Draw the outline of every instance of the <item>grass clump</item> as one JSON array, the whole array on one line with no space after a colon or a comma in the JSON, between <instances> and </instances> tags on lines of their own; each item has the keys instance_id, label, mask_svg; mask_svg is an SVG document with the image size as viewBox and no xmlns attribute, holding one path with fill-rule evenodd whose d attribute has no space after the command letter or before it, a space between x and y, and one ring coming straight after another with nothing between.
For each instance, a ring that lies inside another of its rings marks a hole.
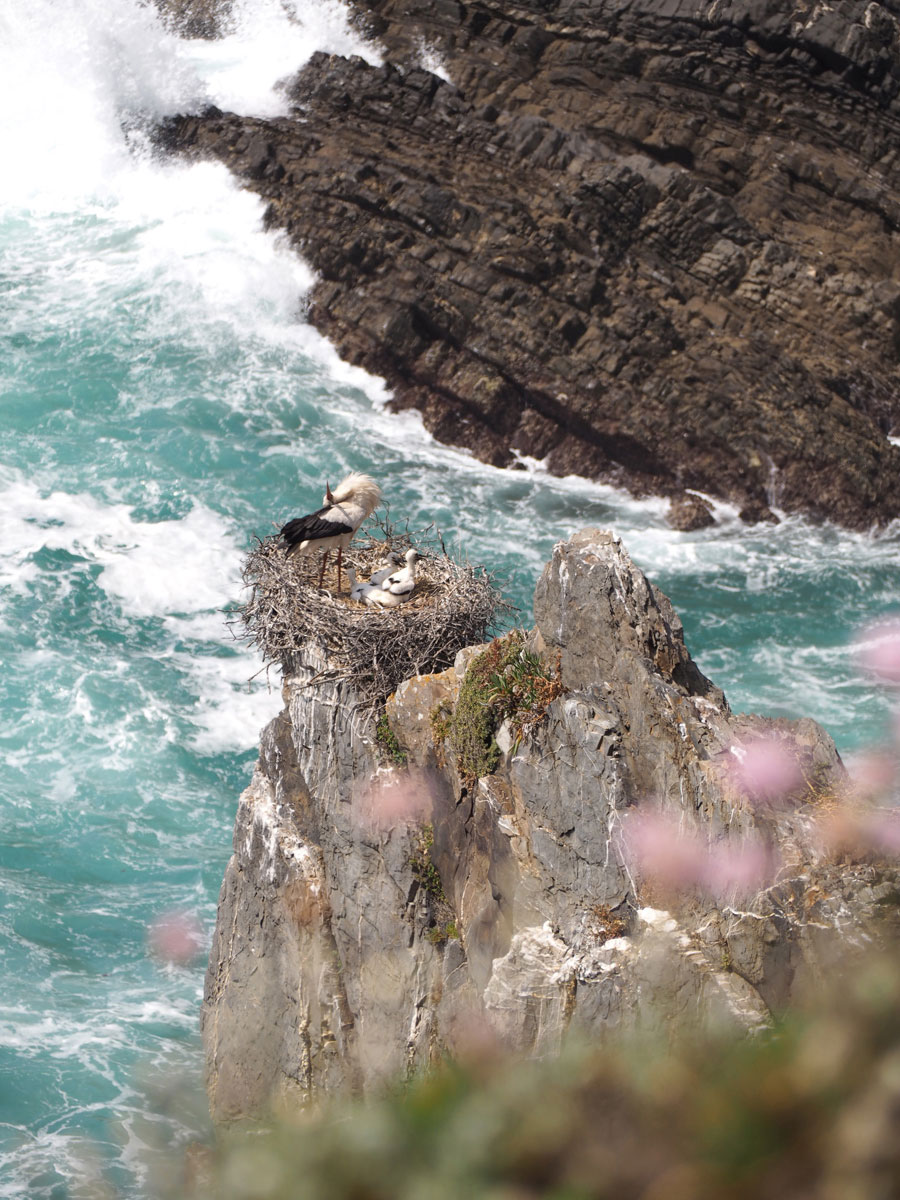
<instances>
[{"instance_id":1,"label":"grass clump","mask_svg":"<svg viewBox=\"0 0 900 1200\"><path fill-rule=\"evenodd\" d=\"M470 781L494 772L502 756L494 735L504 719L510 720L515 745L544 719L551 702L564 691L560 675L559 656L554 668L549 668L540 655L526 648L524 631L517 629L495 640L472 661L461 684L456 706L448 720L443 713L432 713L432 729L435 736L446 728L461 777Z\"/></svg>"},{"instance_id":2,"label":"grass clump","mask_svg":"<svg viewBox=\"0 0 900 1200\"><path fill-rule=\"evenodd\" d=\"M489 700L487 686L493 665L501 656L500 644L504 639L495 639L489 648L474 659L461 683L456 705L449 723L449 740L456 757L457 770L464 779L473 780L493 772L499 763L501 755L495 737L498 721Z\"/></svg>"},{"instance_id":3,"label":"grass clump","mask_svg":"<svg viewBox=\"0 0 900 1200\"><path fill-rule=\"evenodd\" d=\"M432 824L428 824L422 827L415 853L410 859L410 864L414 876L432 901L447 902L440 875L430 855L434 844L434 833Z\"/></svg>"},{"instance_id":4,"label":"grass clump","mask_svg":"<svg viewBox=\"0 0 900 1200\"><path fill-rule=\"evenodd\" d=\"M519 635L516 651L503 668L492 676L489 697L490 704L502 719L510 719L516 747L520 743L523 736L543 720L551 703L565 691L561 681L561 651L557 652L555 666L549 669L539 654L525 649L523 635Z\"/></svg>"},{"instance_id":5,"label":"grass clump","mask_svg":"<svg viewBox=\"0 0 900 1200\"><path fill-rule=\"evenodd\" d=\"M397 766L406 766L408 757L390 726L386 711L382 710L376 723L375 730L375 738L382 758Z\"/></svg>"},{"instance_id":6,"label":"grass clump","mask_svg":"<svg viewBox=\"0 0 900 1200\"><path fill-rule=\"evenodd\" d=\"M462 940L453 907L445 892L440 874L432 856L434 844L434 830L432 824L425 824L420 831L416 847L409 860L413 875L425 893L430 925L424 932L425 939L437 948L453 939Z\"/></svg>"},{"instance_id":7,"label":"grass clump","mask_svg":"<svg viewBox=\"0 0 900 1200\"><path fill-rule=\"evenodd\" d=\"M427 940L433 945L440 946L451 940L461 940L457 925L455 921L451 920L442 925L438 924L431 927L427 930L425 935Z\"/></svg>"},{"instance_id":8,"label":"grass clump","mask_svg":"<svg viewBox=\"0 0 900 1200\"><path fill-rule=\"evenodd\" d=\"M447 739L450 735L453 709L452 705L448 699L442 699L431 708L429 715L433 741L436 746Z\"/></svg>"}]
</instances>

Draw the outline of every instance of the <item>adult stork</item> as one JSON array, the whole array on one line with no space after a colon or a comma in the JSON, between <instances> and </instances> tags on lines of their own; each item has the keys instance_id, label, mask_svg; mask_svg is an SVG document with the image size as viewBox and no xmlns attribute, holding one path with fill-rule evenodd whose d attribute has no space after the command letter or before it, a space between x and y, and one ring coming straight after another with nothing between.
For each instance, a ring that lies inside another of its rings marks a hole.
<instances>
[{"instance_id":1,"label":"adult stork","mask_svg":"<svg viewBox=\"0 0 900 1200\"><path fill-rule=\"evenodd\" d=\"M279 530L288 554L323 553L318 587L322 587L327 560L331 549L337 547L338 594L342 589L341 576L342 554L365 519L375 510L381 499L381 488L370 476L354 472L347 476L332 493L327 482L323 507L313 513L289 521Z\"/></svg>"}]
</instances>

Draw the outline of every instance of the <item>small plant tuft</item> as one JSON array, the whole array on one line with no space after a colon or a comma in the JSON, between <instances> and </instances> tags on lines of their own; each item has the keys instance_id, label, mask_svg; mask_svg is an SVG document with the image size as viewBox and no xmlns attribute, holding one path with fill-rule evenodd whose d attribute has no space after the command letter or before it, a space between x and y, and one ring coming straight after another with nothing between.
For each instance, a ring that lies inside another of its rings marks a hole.
<instances>
[{"instance_id":1,"label":"small plant tuft","mask_svg":"<svg viewBox=\"0 0 900 1200\"><path fill-rule=\"evenodd\" d=\"M431 857L431 853L434 843L434 833L432 824L428 824L422 827L415 853L410 859L410 864L414 876L423 888L431 900L447 903L440 875Z\"/></svg>"},{"instance_id":2,"label":"small plant tuft","mask_svg":"<svg viewBox=\"0 0 900 1200\"><path fill-rule=\"evenodd\" d=\"M377 721L375 729L376 740L382 759L398 766L406 766L408 757L390 726L386 711L382 710Z\"/></svg>"},{"instance_id":3,"label":"small plant tuft","mask_svg":"<svg viewBox=\"0 0 900 1200\"><path fill-rule=\"evenodd\" d=\"M455 921L451 920L442 925L440 923L430 927L425 934L426 939L434 946L440 946L451 940L461 940L457 925Z\"/></svg>"},{"instance_id":4,"label":"small plant tuft","mask_svg":"<svg viewBox=\"0 0 900 1200\"><path fill-rule=\"evenodd\" d=\"M524 648L524 635L519 635L514 653L504 667L492 676L489 697L490 703L501 719L510 719L514 738L514 745L518 746L523 736L538 725L545 717L550 704L565 691L561 681L561 651L557 651L554 668L548 668L541 656Z\"/></svg>"},{"instance_id":5,"label":"small plant tuft","mask_svg":"<svg viewBox=\"0 0 900 1200\"><path fill-rule=\"evenodd\" d=\"M609 905L603 904L596 904L591 907L591 913L597 932L598 940L602 943L624 935L628 930L628 923L621 917L616 915Z\"/></svg>"},{"instance_id":6,"label":"small plant tuft","mask_svg":"<svg viewBox=\"0 0 900 1200\"><path fill-rule=\"evenodd\" d=\"M436 746L450 736L453 710L452 705L448 699L442 699L432 707L429 715L433 741Z\"/></svg>"},{"instance_id":7,"label":"small plant tuft","mask_svg":"<svg viewBox=\"0 0 900 1200\"><path fill-rule=\"evenodd\" d=\"M543 720L552 701L565 691L561 681L559 655L554 668L549 668L539 654L525 648L525 631L516 629L494 641L472 661L461 684L456 707L449 721L449 734L460 774L468 783L493 772L500 762L500 752L494 733L504 719L510 719L515 745ZM443 728L442 720L432 714L432 729Z\"/></svg>"},{"instance_id":8,"label":"small plant tuft","mask_svg":"<svg viewBox=\"0 0 900 1200\"><path fill-rule=\"evenodd\" d=\"M445 892L439 872L432 858L434 842L434 830L430 823L421 828L416 847L409 860L414 877L424 891L427 902L429 926L424 932L424 938L436 947L444 945L448 940L460 938L454 910Z\"/></svg>"},{"instance_id":9,"label":"small plant tuft","mask_svg":"<svg viewBox=\"0 0 900 1200\"><path fill-rule=\"evenodd\" d=\"M442 767L446 764L445 743L450 735L452 723L453 707L451 702L446 698L437 702L431 709L429 715L433 745L437 762Z\"/></svg>"}]
</instances>

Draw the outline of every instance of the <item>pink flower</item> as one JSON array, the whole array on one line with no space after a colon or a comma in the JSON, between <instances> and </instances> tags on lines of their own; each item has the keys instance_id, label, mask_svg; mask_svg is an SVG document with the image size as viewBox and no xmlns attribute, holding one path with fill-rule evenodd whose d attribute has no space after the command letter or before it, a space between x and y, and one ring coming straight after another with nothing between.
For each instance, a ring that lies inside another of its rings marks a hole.
<instances>
[{"instance_id":1,"label":"pink flower","mask_svg":"<svg viewBox=\"0 0 900 1200\"><path fill-rule=\"evenodd\" d=\"M900 854L900 811L873 811L860 819L860 828L864 839L873 851L894 856Z\"/></svg>"},{"instance_id":2,"label":"pink flower","mask_svg":"<svg viewBox=\"0 0 900 1200\"><path fill-rule=\"evenodd\" d=\"M768 884L774 876L774 859L770 850L758 840L746 839L737 843L725 842L712 847L709 855L704 882L707 889L713 896L720 898L735 892L744 893L757 891Z\"/></svg>"},{"instance_id":3,"label":"pink flower","mask_svg":"<svg viewBox=\"0 0 900 1200\"><path fill-rule=\"evenodd\" d=\"M149 925L148 938L150 951L158 959L178 965L187 965L194 961L204 948L205 938L202 927L194 914L183 910L173 910L158 917Z\"/></svg>"},{"instance_id":4,"label":"pink flower","mask_svg":"<svg viewBox=\"0 0 900 1200\"><path fill-rule=\"evenodd\" d=\"M881 751L868 751L852 758L846 763L854 791L860 798L871 799L882 795L889 791L896 780L898 764L895 756Z\"/></svg>"},{"instance_id":5,"label":"pink flower","mask_svg":"<svg viewBox=\"0 0 900 1200\"><path fill-rule=\"evenodd\" d=\"M877 679L889 684L900 684L900 616L885 618L870 625L857 637L855 644L857 661L861 669Z\"/></svg>"},{"instance_id":6,"label":"pink flower","mask_svg":"<svg viewBox=\"0 0 900 1200\"><path fill-rule=\"evenodd\" d=\"M626 819L623 843L625 857L642 877L664 886L680 890L696 887L717 898L735 893L760 890L775 873L772 853L757 839L746 838L738 841L727 838L710 845L698 833L684 831L677 820L656 810L631 812Z\"/></svg>"},{"instance_id":7,"label":"pink flower","mask_svg":"<svg viewBox=\"0 0 900 1200\"><path fill-rule=\"evenodd\" d=\"M862 809L845 806L821 819L819 824L825 848L831 852L896 856L900 855L900 809Z\"/></svg>"},{"instance_id":8,"label":"pink flower","mask_svg":"<svg viewBox=\"0 0 900 1200\"><path fill-rule=\"evenodd\" d=\"M627 817L624 832L625 857L636 866L640 874L662 884L680 888L695 885L703 874L707 850L695 833L685 833L676 820L655 810L630 812Z\"/></svg>"},{"instance_id":9,"label":"pink flower","mask_svg":"<svg viewBox=\"0 0 900 1200\"><path fill-rule=\"evenodd\" d=\"M733 743L729 748L730 759L726 767L736 786L754 802L772 804L785 800L788 794L803 784L804 778L795 747L793 743L776 735L763 735L745 741Z\"/></svg>"},{"instance_id":10,"label":"pink flower","mask_svg":"<svg viewBox=\"0 0 900 1200\"><path fill-rule=\"evenodd\" d=\"M432 806L431 784L425 773L416 769L393 769L379 772L353 796L355 818L361 826L375 830L387 829L401 823L420 822L428 817Z\"/></svg>"}]
</instances>

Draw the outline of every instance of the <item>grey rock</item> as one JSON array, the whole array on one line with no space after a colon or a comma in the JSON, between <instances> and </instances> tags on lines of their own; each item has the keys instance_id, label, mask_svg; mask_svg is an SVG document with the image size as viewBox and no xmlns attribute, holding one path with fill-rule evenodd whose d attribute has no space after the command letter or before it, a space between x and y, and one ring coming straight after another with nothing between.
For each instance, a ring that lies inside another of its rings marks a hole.
<instances>
[{"instance_id":1,"label":"grey rock","mask_svg":"<svg viewBox=\"0 0 900 1200\"><path fill-rule=\"evenodd\" d=\"M385 706L392 729L409 757L404 769L380 764L371 724L348 683L322 679L326 664L312 646L285 673L286 710L263 732L257 773L240 803L207 980L202 1021L213 1117L222 1124L339 1089L362 1092L421 1069L471 1041L490 1037L529 1055L555 1052L570 1031L594 1040L702 1027L757 1031L781 1007L832 970L845 949L877 937L879 913L895 910L900 874L887 864L831 862L816 844L810 805L775 811L754 808L736 791L725 766L731 741L766 730L788 740L818 788L838 789L845 774L832 742L816 724L737 716L689 657L678 616L610 533L587 529L557 547L537 586L531 645L559 664L563 689L536 728L517 742L506 729L498 770L476 781L462 777L433 710L448 714L478 647L461 653L453 669L405 681ZM622 848L623 821L648 806L658 807L712 847L750 834L766 840L782 864L769 887L655 897Z\"/></svg>"}]
</instances>

